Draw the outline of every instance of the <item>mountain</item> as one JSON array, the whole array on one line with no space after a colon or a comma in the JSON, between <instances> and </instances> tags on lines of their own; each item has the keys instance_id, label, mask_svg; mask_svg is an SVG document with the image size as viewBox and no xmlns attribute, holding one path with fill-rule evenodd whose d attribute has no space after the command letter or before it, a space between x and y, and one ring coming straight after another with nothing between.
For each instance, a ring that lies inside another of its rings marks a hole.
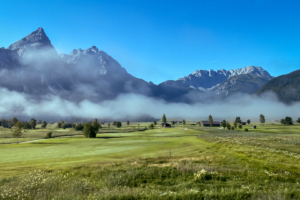
<instances>
[{"instance_id":1,"label":"mountain","mask_svg":"<svg viewBox=\"0 0 300 200\"><path fill-rule=\"evenodd\" d=\"M27 94L36 99L43 98L47 95L51 94L75 102L79 102L83 100L88 100L96 102L114 98L123 93L135 93L157 98L161 98L167 101L181 101L181 97L186 94L189 90L159 86L135 77L130 74L114 59L106 53L93 46L87 49L73 49L70 54L64 54L58 55L55 49L43 28L39 28L20 40L10 45L7 49L3 48L0 49L0 86L9 90Z\"/></svg>"},{"instance_id":2,"label":"mountain","mask_svg":"<svg viewBox=\"0 0 300 200\"><path fill-rule=\"evenodd\" d=\"M233 76L221 83L211 89L214 93L223 96L221 97L226 97L238 92L242 93L253 94L258 89L270 80L270 76L262 76L258 74L251 72L250 73Z\"/></svg>"},{"instance_id":3,"label":"mountain","mask_svg":"<svg viewBox=\"0 0 300 200\"><path fill-rule=\"evenodd\" d=\"M55 48L46 34L43 28L39 28L27 36L12 44L6 49L0 47L0 86L9 90L27 94L36 99L45 98L45 96L54 95L75 102L79 102L86 100L97 102L116 98L118 95L126 93L134 93L156 98L163 99L168 102L184 102L189 103L193 102L206 101L208 96L213 99L225 97L236 92L241 92L252 93L266 82L273 78L269 73L260 67L251 66L239 69L227 71L223 69L215 71L197 70L193 73L176 81L166 81L158 85L143 80L135 77L130 74L113 58L105 52L99 49L95 46L85 49L74 49L68 54L62 54L58 55Z\"/></svg>"},{"instance_id":4,"label":"mountain","mask_svg":"<svg viewBox=\"0 0 300 200\"><path fill-rule=\"evenodd\" d=\"M252 74L256 76L256 77L260 77L267 82L273 78L267 71L260 67L250 66L243 68L234 70L230 70L228 71L224 69L218 70L216 71L212 70L206 71L208 70L197 70L191 74L188 75L175 81L172 80L163 82L160 85L178 88L185 88L189 87L195 89L197 89L203 91L207 91L211 90L219 84L220 84L229 79L232 77L247 74ZM225 84L224 82L224 84L220 89L226 87L224 86L229 84ZM248 81L250 80L249 78Z\"/></svg>"},{"instance_id":5,"label":"mountain","mask_svg":"<svg viewBox=\"0 0 300 200\"><path fill-rule=\"evenodd\" d=\"M288 74L277 77L271 80L263 86L256 91L256 94L260 95L267 92L271 91L277 94L278 97L280 101L284 102L289 104L298 101L300 101L300 70L298 70Z\"/></svg>"}]
</instances>

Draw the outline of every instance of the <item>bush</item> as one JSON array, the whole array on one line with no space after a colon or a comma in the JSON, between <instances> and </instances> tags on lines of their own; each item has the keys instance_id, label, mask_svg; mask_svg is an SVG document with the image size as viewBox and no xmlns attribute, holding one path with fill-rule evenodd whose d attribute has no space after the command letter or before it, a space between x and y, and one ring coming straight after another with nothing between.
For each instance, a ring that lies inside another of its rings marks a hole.
<instances>
[{"instance_id":1,"label":"bush","mask_svg":"<svg viewBox=\"0 0 300 200\"><path fill-rule=\"evenodd\" d=\"M52 138L52 132L48 132L46 135L46 138Z\"/></svg>"},{"instance_id":2,"label":"bush","mask_svg":"<svg viewBox=\"0 0 300 200\"><path fill-rule=\"evenodd\" d=\"M233 125L231 128L231 130L234 130L235 129Z\"/></svg>"},{"instance_id":3,"label":"bush","mask_svg":"<svg viewBox=\"0 0 300 200\"><path fill-rule=\"evenodd\" d=\"M123 125L122 124L120 121L116 121L115 123L114 121L114 125L118 128L119 128Z\"/></svg>"},{"instance_id":4,"label":"bush","mask_svg":"<svg viewBox=\"0 0 300 200\"><path fill-rule=\"evenodd\" d=\"M154 129L154 124L152 122L149 126L149 129Z\"/></svg>"},{"instance_id":5,"label":"bush","mask_svg":"<svg viewBox=\"0 0 300 200\"><path fill-rule=\"evenodd\" d=\"M76 131L82 131L84 127L82 124L77 124L75 128Z\"/></svg>"},{"instance_id":6,"label":"bush","mask_svg":"<svg viewBox=\"0 0 300 200\"><path fill-rule=\"evenodd\" d=\"M245 127L244 131L248 132L248 129L246 128Z\"/></svg>"}]
</instances>

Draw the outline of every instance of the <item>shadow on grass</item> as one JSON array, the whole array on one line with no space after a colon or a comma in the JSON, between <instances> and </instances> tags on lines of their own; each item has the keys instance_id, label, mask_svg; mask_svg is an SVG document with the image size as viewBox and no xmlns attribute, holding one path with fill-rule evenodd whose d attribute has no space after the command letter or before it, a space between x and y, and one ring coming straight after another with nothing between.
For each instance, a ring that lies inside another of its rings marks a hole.
<instances>
[{"instance_id":1,"label":"shadow on grass","mask_svg":"<svg viewBox=\"0 0 300 200\"><path fill-rule=\"evenodd\" d=\"M51 145L62 144L69 144L67 143L41 143L43 142L39 143L35 142L31 142L31 144L37 144L44 145L48 144L46 145L53 144Z\"/></svg>"},{"instance_id":2,"label":"shadow on grass","mask_svg":"<svg viewBox=\"0 0 300 200\"><path fill-rule=\"evenodd\" d=\"M98 139L110 139L119 138L123 138L123 136L121 137L95 137Z\"/></svg>"}]
</instances>

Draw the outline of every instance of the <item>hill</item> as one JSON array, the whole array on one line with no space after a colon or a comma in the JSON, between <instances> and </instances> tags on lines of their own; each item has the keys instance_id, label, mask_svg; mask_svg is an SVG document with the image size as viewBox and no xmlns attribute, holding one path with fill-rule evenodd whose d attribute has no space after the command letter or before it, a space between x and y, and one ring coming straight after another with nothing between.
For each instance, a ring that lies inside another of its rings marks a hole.
<instances>
[{"instance_id":1,"label":"hill","mask_svg":"<svg viewBox=\"0 0 300 200\"><path fill-rule=\"evenodd\" d=\"M288 74L277 77L271 80L260 88L255 92L256 94L260 95L269 91L271 91L277 94L280 101L284 102L289 104L298 101L300 101L300 70L298 70Z\"/></svg>"}]
</instances>

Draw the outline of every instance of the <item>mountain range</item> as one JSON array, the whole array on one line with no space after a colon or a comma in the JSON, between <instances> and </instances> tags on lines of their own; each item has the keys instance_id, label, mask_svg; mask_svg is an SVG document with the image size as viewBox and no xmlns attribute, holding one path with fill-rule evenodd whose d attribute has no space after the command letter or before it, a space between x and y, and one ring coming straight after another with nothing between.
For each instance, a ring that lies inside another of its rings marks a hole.
<instances>
[{"instance_id":1,"label":"mountain range","mask_svg":"<svg viewBox=\"0 0 300 200\"><path fill-rule=\"evenodd\" d=\"M27 94L37 99L42 98L50 94L59 96L72 101L78 102L86 99L95 102L116 98L119 94L128 93L135 93L144 95L155 98L163 99L168 102L185 102L189 103L193 101L189 98L190 94L198 96L205 96L209 93L210 97L221 99L236 93L260 94L267 90L271 90L278 93L284 88L278 87L282 82L288 82L283 78L274 78L267 71L260 67L250 66L243 68L229 71L222 69L216 71L212 70L197 70L192 73L177 80L169 80L156 85L151 82L147 82L131 75L114 59L106 53L93 46L87 49L73 49L70 54L62 54L58 55L55 48L46 34L43 28L38 28L37 30L6 48L0 48L0 86L9 90ZM290 89L290 95L294 94L294 86L299 89L299 83L294 82ZM285 102L298 101L300 97L295 97L290 100L283 98L280 99ZM272 84L278 88L275 90L270 89Z\"/></svg>"}]
</instances>

